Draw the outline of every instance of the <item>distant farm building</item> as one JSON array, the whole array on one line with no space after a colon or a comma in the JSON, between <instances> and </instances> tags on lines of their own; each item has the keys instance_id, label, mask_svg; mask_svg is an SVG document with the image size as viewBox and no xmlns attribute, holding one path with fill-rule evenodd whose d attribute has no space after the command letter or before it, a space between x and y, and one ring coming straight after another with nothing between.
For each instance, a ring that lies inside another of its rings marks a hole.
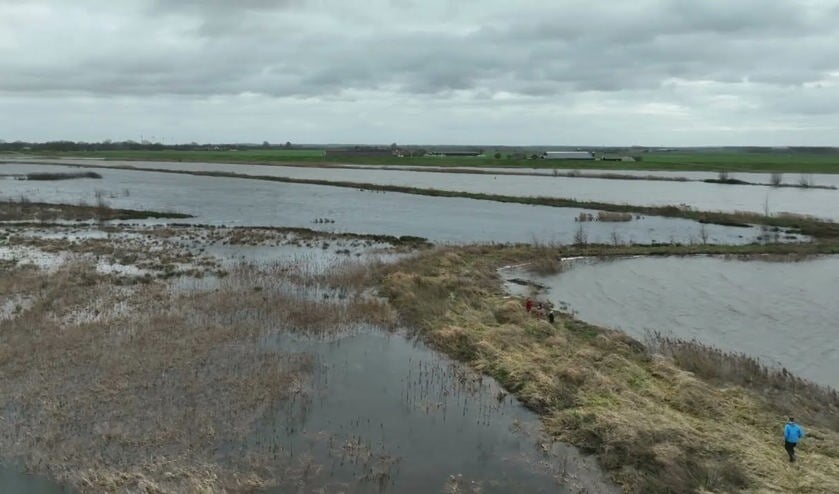
<instances>
[{"instance_id":1,"label":"distant farm building","mask_svg":"<svg viewBox=\"0 0 839 494\"><path fill-rule=\"evenodd\" d=\"M388 157L396 156L399 154L397 149L385 147L353 146L355 147L343 148L328 148L325 153L326 157L333 158L365 158Z\"/></svg>"},{"instance_id":2,"label":"distant farm building","mask_svg":"<svg viewBox=\"0 0 839 494\"><path fill-rule=\"evenodd\" d=\"M437 150L428 153L429 156L448 157L475 157L480 156L484 153L479 150Z\"/></svg>"},{"instance_id":3,"label":"distant farm building","mask_svg":"<svg viewBox=\"0 0 839 494\"><path fill-rule=\"evenodd\" d=\"M586 151L549 151L542 154L542 159L569 160L595 160L593 153Z\"/></svg>"}]
</instances>

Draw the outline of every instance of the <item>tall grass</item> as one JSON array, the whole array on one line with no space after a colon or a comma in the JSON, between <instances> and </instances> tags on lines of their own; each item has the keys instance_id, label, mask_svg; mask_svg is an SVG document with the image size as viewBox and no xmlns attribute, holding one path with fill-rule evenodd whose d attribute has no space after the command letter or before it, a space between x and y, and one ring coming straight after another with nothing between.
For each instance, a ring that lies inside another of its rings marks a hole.
<instances>
[{"instance_id":1,"label":"tall grass","mask_svg":"<svg viewBox=\"0 0 839 494\"><path fill-rule=\"evenodd\" d=\"M762 394L782 415L795 416L804 422L839 430L839 394L836 390L815 384L794 375L784 368L769 367L753 357L745 354L724 351L693 340L688 341L666 336L658 332L648 332L644 342L652 352L672 358L678 366L710 382L726 385L731 384L754 390Z\"/></svg>"}]
</instances>

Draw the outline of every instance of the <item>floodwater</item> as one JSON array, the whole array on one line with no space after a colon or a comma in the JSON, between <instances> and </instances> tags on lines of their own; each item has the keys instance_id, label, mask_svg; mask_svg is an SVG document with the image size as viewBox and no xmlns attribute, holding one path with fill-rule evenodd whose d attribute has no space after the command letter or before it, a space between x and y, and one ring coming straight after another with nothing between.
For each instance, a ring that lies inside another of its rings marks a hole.
<instances>
[{"instance_id":1,"label":"floodwater","mask_svg":"<svg viewBox=\"0 0 839 494\"><path fill-rule=\"evenodd\" d=\"M745 211L757 213L771 213L790 212L839 221L839 190L764 187L760 186L712 184L694 181L687 182L604 179L545 175L522 176L455 173L434 173L393 169L371 168L333 168L205 163L81 160L56 160L57 163L78 163L94 166L120 166L179 171L231 172L240 174L381 184L526 197L544 196L613 203L656 206L685 205L701 210L716 211ZM718 178L715 174L700 172L644 172L625 172L640 175L676 176L697 179ZM815 185L839 185L839 177L832 175L813 175ZM766 174L729 174L728 176L754 182L767 182ZM795 183L797 179L788 173L784 183Z\"/></svg>"},{"instance_id":2,"label":"floodwater","mask_svg":"<svg viewBox=\"0 0 839 494\"><path fill-rule=\"evenodd\" d=\"M304 488L298 492L377 492L396 493L471 492L494 493L521 492L537 493L618 492L603 476L592 457L581 456L574 448L539 437L538 418L510 397L491 379L479 376L405 337L374 330L359 330L331 339L309 339L283 333L268 340L265 345L287 352L301 352L316 356L310 401L290 404L290 409L263 424L261 433L250 440L250 447L279 447L306 476L290 480L272 492L287 492L291 485ZM456 481L461 490L444 491Z\"/></svg>"},{"instance_id":3,"label":"floodwater","mask_svg":"<svg viewBox=\"0 0 839 494\"><path fill-rule=\"evenodd\" d=\"M640 170L601 169L579 169L579 173L586 175L626 175L636 177L656 177L677 180L689 180L694 181L715 180L719 179L719 172L697 171ZM812 185L839 187L839 174L781 173L781 183L789 185L799 185L802 175L812 181ZM524 173L536 175L554 175L554 168L475 167L470 169L487 172L514 173ZM728 172L728 177L755 184L762 184L770 188L772 173L744 172ZM448 170L469 171L470 168L447 167L443 168L431 167L437 170ZM558 175L573 173L574 169L560 168L555 170ZM390 168L401 168L399 167L387 166ZM400 167L404 168L417 168L415 167Z\"/></svg>"},{"instance_id":4,"label":"floodwater","mask_svg":"<svg viewBox=\"0 0 839 494\"><path fill-rule=\"evenodd\" d=\"M568 270L551 277L528 277L548 287L548 297L560 306L564 304L582 319L595 324L623 330L637 338L643 338L648 330L659 331L684 339L694 339L724 350L744 353L759 358L766 363L787 368L799 376L839 390L839 305L835 302L839 282L839 256L830 256L797 262L784 262L733 260L717 257L628 258L610 261L572 261Z\"/></svg>"},{"instance_id":5,"label":"floodwater","mask_svg":"<svg viewBox=\"0 0 839 494\"><path fill-rule=\"evenodd\" d=\"M110 169L101 169L102 180L86 179L45 182L0 180L0 199L17 199L24 196L31 201L96 204L97 190L110 207L180 212L195 215L192 219L175 222L235 226L271 226L300 227L336 233L358 233L399 236L407 235L420 236L439 243L519 243L523 242L572 243L580 228L587 241L601 243L698 243L704 232L709 243L742 244L755 242L761 234L759 228L742 228L700 224L689 220L651 216L620 223L575 223L581 209L511 204L460 198L444 198L408 194L365 191L348 188L230 178L205 177L171 173ZM76 168L51 165L0 165L0 173L18 173L22 171L72 171ZM166 223L172 220L149 220L144 223Z\"/></svg>"},{"instance_id":6,"label":"floodwater","mask_svg":"<svg viewBox=\"0 0 839 494\"><path fill-rule=\"evenodd\" d=\"M22 473L20 470L0 464L0 493L41 494L68 494L72 492L69 488L61 486L47 479Z\"/></svg>"}]
</instances>

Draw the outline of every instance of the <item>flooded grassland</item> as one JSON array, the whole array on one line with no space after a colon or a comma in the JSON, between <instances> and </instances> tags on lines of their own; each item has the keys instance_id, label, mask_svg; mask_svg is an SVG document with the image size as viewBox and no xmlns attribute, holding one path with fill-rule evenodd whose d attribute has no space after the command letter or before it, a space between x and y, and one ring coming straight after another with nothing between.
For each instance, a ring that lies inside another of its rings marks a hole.
<instances>
[{"instance_id":1,"label":"flooded grassland","mask_svg":"<svg viewBox=\"0 0 839 494\"><path fill-rule=\"evenodd\" d=\"M91 225L7 226L0 236L0 457L5 463L0 483L35 492L225 492L616 492L594 460L544 434L537 418L491 380L409 338L395 309L376 293L376 281L385 267L417 249L370 238L268 229Z\"/></svg>"}]
</instances>

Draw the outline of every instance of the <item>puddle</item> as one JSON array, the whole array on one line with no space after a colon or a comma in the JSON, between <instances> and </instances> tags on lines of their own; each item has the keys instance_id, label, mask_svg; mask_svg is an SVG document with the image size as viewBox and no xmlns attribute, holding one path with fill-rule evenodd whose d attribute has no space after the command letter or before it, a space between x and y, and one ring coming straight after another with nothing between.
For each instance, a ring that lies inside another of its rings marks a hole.
<instances>
[{"instance_id":1,"label":"puddle","mask_svg":"<svg viewBox=\"0 0 839 494\"><path fill-rule=\"evenodd\" d=\"M61 486L47 479L22 473L20 471L9 466L0 464L0 492L14 494L69 494L73 492L68 488Z\"/></svg>"},{"instance_id":2,"label":"puddle","mask_svg":"<svg viewBox=\"0 0 839 494\"><path fill-rule=\"evenodd\" d=\"M282 334L266 340L266 345L288 352L301 352L315 356L315 365L309 397L262 426L262 432L250 440L249 447L273 448L291 460L294 479L268 492L287 493L293 485L301 492L376 492L399 493L456 492L504 493L513 492L543 493L618 492L602 476L593 458L581 456L575 449L540 438L538 419L499 388L492 380L480 376L399 335L389 335L375 330L357 330L333 339L314 339Z\"/></svg>"}]
</instances>

